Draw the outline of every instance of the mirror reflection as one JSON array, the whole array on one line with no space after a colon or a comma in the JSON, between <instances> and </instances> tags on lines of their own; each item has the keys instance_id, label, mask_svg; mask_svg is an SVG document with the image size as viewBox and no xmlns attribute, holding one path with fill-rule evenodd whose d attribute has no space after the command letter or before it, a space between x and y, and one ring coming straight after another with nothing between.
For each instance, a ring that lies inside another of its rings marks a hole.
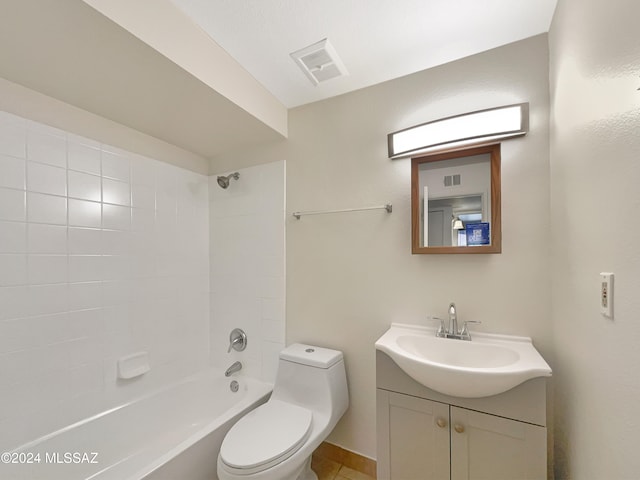
<instances>
[{"instance_id":1,"label":"mirror reflection","mask_svg":"<svg viewBox=\"0 0 640 480\"><path fill-rule=\"evenodd\" d=\"M467 226L487 222L485 244L489 244L490 212L490 190L491 184L490 155L484 154L438 162L422 163L419 167L419 181L421 189L422 221L423 230L421 241L421 246L467 246ZM470 236L475 231L470 227Z\"/></svg>"},{"instance_id":2,"label":"mirror reflection","mask_svg":"<svg viewBox=\"0 0 640 480\"><path fill-rule=\"evenodd\" d=\"M499 199L500 195L499 176L499 144L473 149L414 158L412 166L413 247L413 253L495 253L500 251Z\"/></svg>"},{"instance_id":3,"label":"mirror reflection","mask_svg":"<svg viewBox=\"0 0 640 480\"><path fill-rule=\"evenodd\" d=\"M428 198L427 213L423 214L428 220L424 223L424 236L427 241L422 240L424 246L467 246L466 226L487 221L483 211L483 199L484 195L470 195L464 196L445 198Z\"/></svg>"}]
</instances>

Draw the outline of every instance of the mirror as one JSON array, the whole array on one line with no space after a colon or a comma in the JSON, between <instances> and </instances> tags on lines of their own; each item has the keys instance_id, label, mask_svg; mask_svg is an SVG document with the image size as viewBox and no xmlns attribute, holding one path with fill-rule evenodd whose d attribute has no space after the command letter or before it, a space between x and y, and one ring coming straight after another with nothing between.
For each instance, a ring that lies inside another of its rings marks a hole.
<instances>
[{"instance_id":1,"label":"mirror","mask_svg":"<svg viewBox=\"0 0 640 480\"><path fill-rule=\"evenodd\" d=\"M412 254L461 253L501 253L500 147L500 143L461 150L451 151L412 158Z\"/></svg>"}]
</instances>

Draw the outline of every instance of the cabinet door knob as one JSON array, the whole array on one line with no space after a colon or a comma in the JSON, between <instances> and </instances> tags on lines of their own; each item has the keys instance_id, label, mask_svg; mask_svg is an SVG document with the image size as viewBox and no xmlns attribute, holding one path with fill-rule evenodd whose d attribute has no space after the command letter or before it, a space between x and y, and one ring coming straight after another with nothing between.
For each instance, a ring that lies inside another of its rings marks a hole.
<instances>
[{"instance_id":1,"label":"cabinet door knob","mask_svg":"<svg viewBox=\"0 0 640 480\"><path fill-rule=\"evenodd\" d=\"M441 428L445 428L447 426L447 422L442 418L438 418L436 422L437 426Z\"/></svg>"},{"instance_id":2,"label":"cabinet door knob","mask_svg":"<svg viewBox=\"0 0 640 480\"><path fill-rule=\"evenodd\" d=\"M459 424L457 424L454 426L454 430L458 433L463 433L465 430L464 426Z\"/></svg>"}]
</instances>

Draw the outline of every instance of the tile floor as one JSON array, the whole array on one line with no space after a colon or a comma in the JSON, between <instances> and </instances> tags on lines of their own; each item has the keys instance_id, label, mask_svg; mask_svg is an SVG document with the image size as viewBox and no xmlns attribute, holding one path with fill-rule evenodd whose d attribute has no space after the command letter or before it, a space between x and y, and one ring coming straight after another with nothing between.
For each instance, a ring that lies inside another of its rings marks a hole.
<instances>
[{"instance_id":1,"label":"tile floor","mask_svg":"<svg viewBox=\"0 0 640 480\"><path fill-rule=\"evenodd\" d=\"M318 480L375 480L375 478L352 469L332 460L314 454L312 457L312 469L318 476Z\"/></svg>"}]
</instances>

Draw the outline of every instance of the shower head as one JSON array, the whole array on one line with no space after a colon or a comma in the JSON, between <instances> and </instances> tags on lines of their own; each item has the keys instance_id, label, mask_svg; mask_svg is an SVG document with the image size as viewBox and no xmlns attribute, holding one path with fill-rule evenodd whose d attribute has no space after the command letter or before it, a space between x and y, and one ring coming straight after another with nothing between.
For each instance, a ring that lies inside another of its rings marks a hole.
<instances>
[{"instance_id":1,"label":"shower head","mask_svg":"<svg viewBox=\"0 0 640 480\"><path fill-rule=\"evenodd\" d=\"M231 177L232 178L236 180L238 180L240 176L238 172L236 172L226 176L218 176L217 178L217 182L220 187L224 189L226 189L229 185Z\"/></svg>"}]
</instances>

